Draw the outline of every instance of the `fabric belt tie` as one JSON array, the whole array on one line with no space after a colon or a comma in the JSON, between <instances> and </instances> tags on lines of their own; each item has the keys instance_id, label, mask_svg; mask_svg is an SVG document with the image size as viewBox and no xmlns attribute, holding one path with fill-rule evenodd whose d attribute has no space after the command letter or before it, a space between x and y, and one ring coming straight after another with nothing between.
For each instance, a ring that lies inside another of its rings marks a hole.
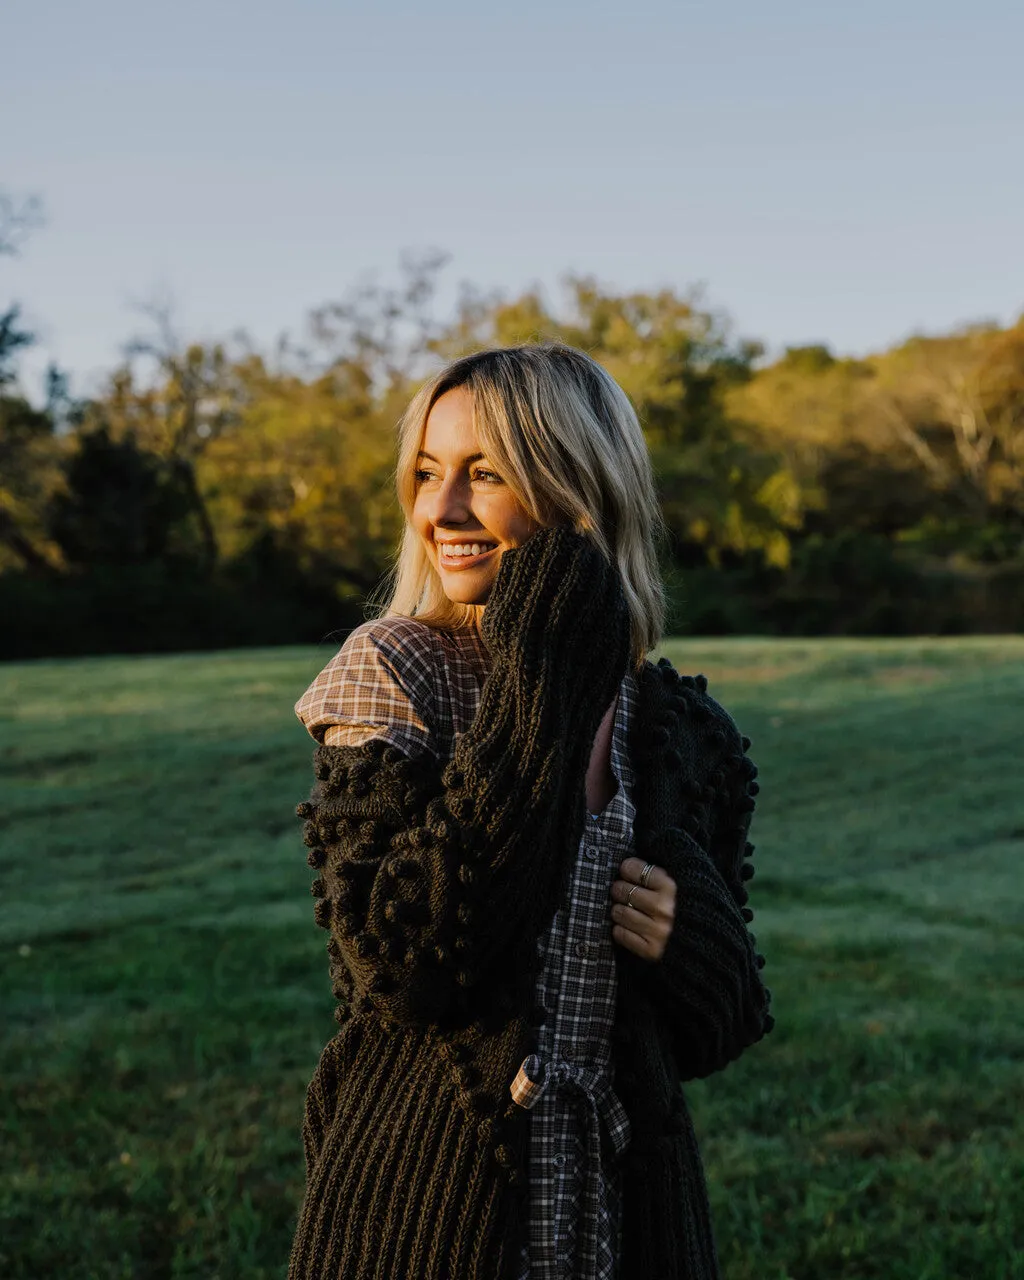
<instances>
[{"instance_id":1,"label":"fabric belt tie","mask_svg":"<svg viewBox=\"0 0 1024 1280\"><path fill-rule=\"evenodd\" d=\"M601 1216L611 1212L603 1176L600 1127L603 1122L617 1158L625 1148L630 1137L630 1124L624 1108L613 1090L609 1073L568 1061L556 1055L548 1057L535 1053L526 1057L510 1087L514 1103L530 1111L553 1085L569 1086L583 1101L585 1158L580 1175L582 1226L577 1242L572 1274L590 1276L610 1274L615 1259L608 1254L608 1241L597 1238ZM551 1243L538 1237L536 1223L530 1222L531 1247L542 1257Z\"/></svg>"},{"instance_id":2,"label":"fabric belt tie","mask_svg":"<svg viewBox=\"0 0 1024 1280\"><path fill-rule=\"evenodd\" d=\"M630 1128L628 1117L612 1086L610 1076L591 1066L582 1066L556 1055L549 1057L534 1053L524 1059L510 1087L511 1096L516 1104L530 1111L553 1085L568 1085L581 1095L585 1103L588 1160L600 1160L600 1142L599 1125L602 1121L618 1157L629 1142Z\"/></svg>"}]
</instances>

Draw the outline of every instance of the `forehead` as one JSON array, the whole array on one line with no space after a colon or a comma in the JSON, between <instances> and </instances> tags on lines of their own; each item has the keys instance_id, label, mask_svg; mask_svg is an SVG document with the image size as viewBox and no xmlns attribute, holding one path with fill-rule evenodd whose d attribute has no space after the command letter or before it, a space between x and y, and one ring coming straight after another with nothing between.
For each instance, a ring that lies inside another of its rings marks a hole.
<instances>
[{"instance_id":1,"label":"forehead","mask_svg":"<svg viewBox=\"0 0 1024 1280\"><path fill-rule=\"evenodd\" d=\"M474 401L471 393L465 387L457 387L443 394L433 405L426 420L421 449L439 458L464 457L471 455L481 455L474 422Z\"/></svg>"}]
</instances>

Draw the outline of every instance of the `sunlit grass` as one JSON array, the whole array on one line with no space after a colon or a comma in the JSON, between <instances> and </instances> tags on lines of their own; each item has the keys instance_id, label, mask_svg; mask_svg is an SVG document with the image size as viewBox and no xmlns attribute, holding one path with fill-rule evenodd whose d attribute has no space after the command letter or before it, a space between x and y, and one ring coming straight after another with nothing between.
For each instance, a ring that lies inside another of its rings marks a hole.
<instances>
[{"instance_id":1,"label":"sunlit grass","mask_svg":"<svg viewBox=\"0 0 1024 1280\"><path fill-rule=\"evenodd\" d=\"M294 804L309 789L309 744L290 706L331 651L295 649L177 657L51 662L0 667L0 964L5 1155L0 1190L0 1275L15 1278L281 1277L303 1179L299 1130L304 1086L333 1024L322 933L315 928ZM664 646L683 671L702 671L751 739L763 782L755 828L754 925L779 1021L773 1036L718 1076L687 1088L705 1156L726 1280L886 1277L1003 1280L1024 1275L1024 639L975 638L934 641L685 641Z\"/></svg>"}]
</instances>

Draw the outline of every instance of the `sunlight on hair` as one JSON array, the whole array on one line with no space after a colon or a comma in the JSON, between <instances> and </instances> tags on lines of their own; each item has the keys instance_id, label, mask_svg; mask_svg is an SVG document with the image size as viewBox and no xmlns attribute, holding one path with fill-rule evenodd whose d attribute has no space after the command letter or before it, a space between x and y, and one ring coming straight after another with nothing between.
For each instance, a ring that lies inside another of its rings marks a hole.
<instances>
[{"instance_id":1,"label":"sunlight on hair","mask_svg":"<svg viewBox=\"0 0 1024 1280\"><path fill-rule=\"evenodd\" d=\"M443 630L470 625L473 607L449 601L420 538L409 523L416 490L415 472L428 414L440 396L457 387L466 387L473 395L475 427L481 446L527 512L542 525L564 523L593 538L604 554L618 565L631 620L632 656L637 668L662 639L665 617L665 595L657 555L666 535L648 451L636 413L622 389L599 364L583 352L557 342L484 350L454 361L433 377L414 397L400 422L396 490L407 522L389 579L370 604L373 616L410 616Z\"/></svg>"}]
</instances>

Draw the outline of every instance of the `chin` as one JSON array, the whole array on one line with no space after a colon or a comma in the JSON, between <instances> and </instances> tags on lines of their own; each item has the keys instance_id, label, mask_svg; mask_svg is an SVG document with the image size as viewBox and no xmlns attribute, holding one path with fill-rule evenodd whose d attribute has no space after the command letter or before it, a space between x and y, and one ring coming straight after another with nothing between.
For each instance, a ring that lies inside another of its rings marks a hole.
<instances>
[{"instance_id":1,"label":"chin","mask_svg":"<svg viewBox=\"0 0 1024 1280\"><path fill-rule=\"evenodd\" d=\"M491 583L479 590L471 591L467 589L459 590L455 588L445 588L445 595L451 602L466 605L481 605L485 604L490 595Z\"/></svg>"},{"instance_id":2,"label":"chin","mask_svg":"<svg viewBox=\"0 0 1024 1280\"><path fill-rule=\"evenodd\" d=\"M484 582L471 583L465 580L466 575L462 574L448 575L449 579L455 577L457 581L445 580L445 575L442 575L442 588L447 598L454 603L466 605L484 605L491 594L494 578L490 577Z\"/></svg>"}]
</instances>

